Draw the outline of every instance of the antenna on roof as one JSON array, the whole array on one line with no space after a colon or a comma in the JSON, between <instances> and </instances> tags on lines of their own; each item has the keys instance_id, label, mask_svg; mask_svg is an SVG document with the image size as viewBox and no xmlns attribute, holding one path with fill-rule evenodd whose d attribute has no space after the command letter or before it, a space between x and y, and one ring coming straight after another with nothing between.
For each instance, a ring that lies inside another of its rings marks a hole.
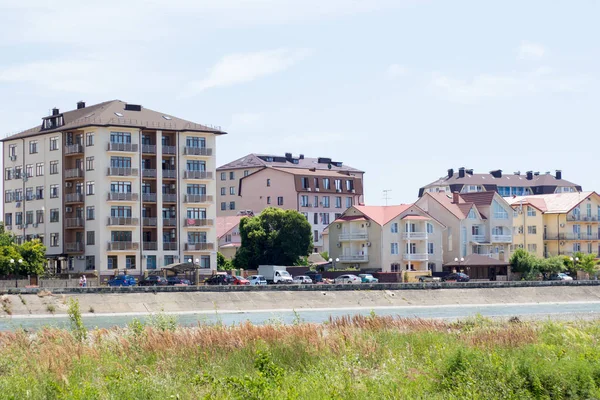
<instances>
[{"instance_id":1,"label":"antenna on roof","mask_svg":"<svg viewBox=\"0 0 600 400\"><path fill-rule=\"evenodd\" d=\"M387 206L388 204L388 200L391 199L391 196L389 196L389 192L393 191L392 190L386 189L387 190L383 190L383 199L384 199L386 203L385 205Z\"/></svg>"}]
</instances>

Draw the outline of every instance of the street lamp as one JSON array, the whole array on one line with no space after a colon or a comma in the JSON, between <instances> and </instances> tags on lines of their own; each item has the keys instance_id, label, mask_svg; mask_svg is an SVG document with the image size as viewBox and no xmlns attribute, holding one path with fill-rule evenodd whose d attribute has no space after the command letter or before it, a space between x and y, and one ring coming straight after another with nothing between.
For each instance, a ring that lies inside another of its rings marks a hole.
<instances>
[{"instance_id":1,"label":"street lamp","mask_svg":"<svg viewBox=\"0 0 600 400\"><path fill-rule=\"evenodd\" d=\"M17 271L13 271L15 272L15 288L18 288L18 278ZM11 267L15 268L14 267L15 260L11 258L9 261L10 261ZM21 264L22 266L23 260L21 259L18 260L19 266L20 269Z\"/></svg>"},{"instance_id":2,"label":"street lamp","mask_svg":"<svg viewBox=\"0 0 600 400\"><path fill-rule=\"evenodd\" d=\"M458 272L460 272L460 268L461 264L462 263L464 262L464 258L462 256L459 260L459 258L455 258L454 261L458 263L459 269L458 267Z\"/></svg>"},{"instance_id":3,"label":"street lamp","mask_svg":"<svg viewBox=\"0 0 600 400\"><path fill-rule=\"evenodd\" d=\"M340 260L341 259L337 258L335 260L331 258L329 258L328 262L333 264L333 269L335 269L336 265L337 262L338 264Z\"/></svg>"}]
</instances>

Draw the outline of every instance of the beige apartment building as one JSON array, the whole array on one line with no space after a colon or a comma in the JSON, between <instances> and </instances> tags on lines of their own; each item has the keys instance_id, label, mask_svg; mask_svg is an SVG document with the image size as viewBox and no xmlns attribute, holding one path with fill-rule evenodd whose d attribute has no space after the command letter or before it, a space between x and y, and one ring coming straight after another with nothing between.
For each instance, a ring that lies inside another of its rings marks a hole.
<instances>
[{"instance_id":1,"label":"beige apartment building","mask_svg":"<svg viewBox=\"0 0 600 400\"><path fill-rule=\"evenodd\" d=\"M311 224L313 232L314 250L319 253L324 250L323 230L349 207L364 203L363 178L364 172L328 158L309 158L302 155L295 157L289 152L283 156L251 154L217 168L217 190L218 216L233 216L242 213L252 213L257 214L267 207L273 207L296 210L304 214Z\"/></svg>"},{"instance_id":2,"label":"beige apartment building","mask_svg":"<svg viewBox=\"0 0 600 400\"><path fill-rule=\"evenodd\" d=\"M329 254L332 259L340 259L339 264L363 268L381 268L382 272L397 272L413 270L438 272L442 271L443 255L442 239L445 226L414 204L392 206L352 206L339 217L328 227L329 245Z\"/></svg>"},{"instance_id":3,"label":"beige apartment building","mask_svg":"<svg viewBox=\"0 0 600 400\"><path fill-rule=\"evenodd\" d=\"M215 160L216 136L225 132L132 104L115 100L89 106L79 101L75 110L64 112L54 108L51 115L43 118L40 126L3 139L4 169L4 224L20 242L37 238L46 245L50 267L58 272L95 270L101 275L112 275L118 270L137 275L160 269L165 266L190 260L208 273L216 268L216 205Z\"/></svg>"}]
</instances>

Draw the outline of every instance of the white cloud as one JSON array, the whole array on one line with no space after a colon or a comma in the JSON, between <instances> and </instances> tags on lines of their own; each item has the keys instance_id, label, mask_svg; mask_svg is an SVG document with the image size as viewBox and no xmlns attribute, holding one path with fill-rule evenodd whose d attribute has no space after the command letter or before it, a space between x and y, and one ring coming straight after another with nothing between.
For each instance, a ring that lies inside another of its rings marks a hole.
<instances>
[{"instance_id":1,"label":"white cloud","mask_svg":"<svg viewBox=\"0 0 600 400\"><path fill-rule=\"evenodd\" d=\"M542 58L546 53L545 49L542 45L525 41L520 44L518 51L518 58L524 60L537 60Z\"/></svg>"},{"instance_id":2,"label":"white cloud","mask_svg":"<svg viewBox=\"0 0 600 400\"><path fill-rule=\"evenodd\" d=\"M397 78L405 75L408 73L408 69L405 67L401 65L397 64L391 64L387 69L386 74L388 78Z\"/></svg>"},{"instance_id":3,"label":"white cloud","mask_svg":"<svg viewBox=\"0 0 600 400\"><path fill-rule=\"evenodd\" d=\"M208 76L203 80L191 82L187 94L191 95L210 88L230 86L251 81L269 75L285 70L303 59L309 55L311 51L304 49L298 49L294 50L284 49L278 49L258 52L232 54L224 57L210 69Z\"/></svg>"}]
</instances>

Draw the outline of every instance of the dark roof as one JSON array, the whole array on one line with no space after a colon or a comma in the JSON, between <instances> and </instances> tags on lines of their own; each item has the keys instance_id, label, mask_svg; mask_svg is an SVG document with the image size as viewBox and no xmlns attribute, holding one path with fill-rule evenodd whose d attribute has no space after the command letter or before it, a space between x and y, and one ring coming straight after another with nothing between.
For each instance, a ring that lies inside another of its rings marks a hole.
<instances>
[{"instance_id":1,"label":"dark roof","mask_svg":"<svg viewBox=\"0 0 600 400\"><path fill-rule=\"evenodd\" d=\"M464 193L460 195L466 202L471 202L478 206L488 206L492 204L492 200L494 199L496 192L492 191L488 191L486 192L480 192Z\"/></svg>"},{"instance_id":2,"label":"dark roof","mask_svg":"<svg viewBox=\"0 0 600 400\"><path fill-rule=\"evenodd\" d=\"M113 100L57 114L63 118L63 125L53 129L42 129L42 125L30 129L7 137L0 141L4 141L29 137L48 133L65 131L90 126L114 126L133 127L179 131L187 131L210 132L217 134L226 134L218 128L214 128L192 122L167 114L151 110L143 107L138 111L125 109L126 103L119 100Z\"/></svg>"},{"instance_id":3,"label":"dark roof","mask_svg":"<svg viewBox=\"0 0 600 400\"><path fill-rule=\"evenodd\" d=\"M224 170L263 167L269 166L283 168L298 168L307 169L314 168L318 170L344 171L361 173L365 172L331 159L322 157L316 158L303 157L305 158L251 153L243 157L218 167L217 170ZM271 158L274 161L266 161Z\"/></svg>"},{"instance_id":4,"label":"dark roof","mask_svg":"<svg viewBox=\"0 0 600 400\"><path fill-rule=\"evenodd\" d=\"M444 266L450 266L448 267L457 266L507 266L510 264L507 262L498 260L490 257L477 254L473 254L466 256L462 262L458 262L454 261L444 264Z\"/></svg>"}]
</instances>

